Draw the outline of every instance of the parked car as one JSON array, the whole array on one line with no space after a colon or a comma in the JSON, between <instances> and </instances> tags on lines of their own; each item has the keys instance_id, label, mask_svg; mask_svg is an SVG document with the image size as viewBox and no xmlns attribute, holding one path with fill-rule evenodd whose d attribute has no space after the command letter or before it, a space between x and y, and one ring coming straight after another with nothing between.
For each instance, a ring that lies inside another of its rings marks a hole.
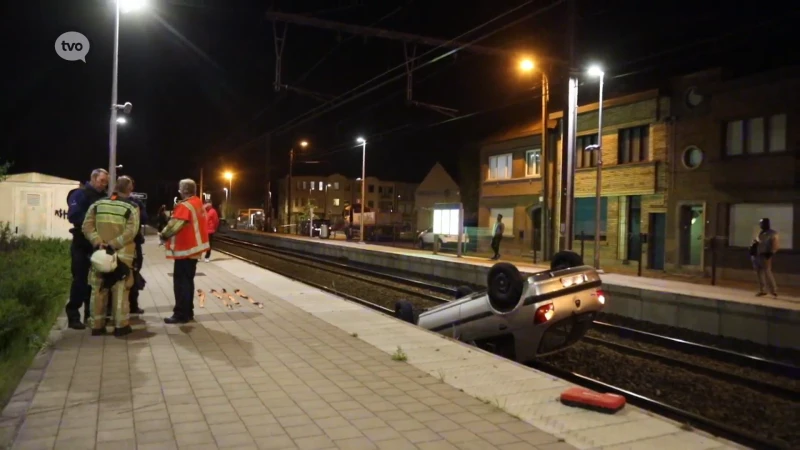
<instances>
[{"instance_id":1,"label":"parked car","mask_svg":"<svg viewBox=\"0 0 800 450\"><path fill-rule=\"evenodd\" d=\"M417 237L417 244L420 249L431 248L434 242L434 235L438 241L440 249L443 246L458 246L458 235L450 235L440 234L435 236L431 227L419 233ZM465 229L463 233L462 244L467 244L470 242L468 234Z\"/></svg>"},{"instance_id":2,"label":"parked car","mask_svg":"<svg viewBox=\"0 0 800 450\"><path fill-rule=\"evenodd\" d=\"M564 251L555 254L549 270L523 277L514 265L504 262L497 263L489 270L486 290L474 292L468 287L459 287L455 301L418 311L406 300L398 301L395 306L395 317L405 321L520 362L561 351L573 345L585 335L597 314L604 308L606 298L601 289L600 276L593 267L584 265L581 257L577 253Z\"/></svg>"}]
</instances>

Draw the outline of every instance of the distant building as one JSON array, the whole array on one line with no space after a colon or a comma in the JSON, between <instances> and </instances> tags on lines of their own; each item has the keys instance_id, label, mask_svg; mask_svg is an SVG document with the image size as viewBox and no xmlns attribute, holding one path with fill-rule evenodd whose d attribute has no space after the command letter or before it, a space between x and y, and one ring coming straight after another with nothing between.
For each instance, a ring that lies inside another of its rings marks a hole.
<instances>
[{"instance_id":1,"label":"distant building","mask_svg":"<svg viewBox=\"0 0 800 450\"><path fill-rule=\"evenodd\" d=\"M447 172L441 164L437 162L431 169L421 183L417 186L413 196L414 202L416 206L416 231L421 231L431 227L433 222L433 208L436 203L459 203L461 200L459 186Z\"/></svg>"},{"instance_id":2,"label":"distant building","mask_svg":"<svg viewBox=\"0 0 800 450\"><path fill-rule=\"evenodd\" d=\"M279 222L282 226L286 224L286 218L291 215L291 223L296 224L299 218L305 216L309 210L309 205L313 205L314 216L320 218L341 217L344 207L361 203L361 178L349 179L339 173L327 176L292 176L292 205L288 205L288 176L281 180L278 196L279 212ZM414 210L413 192L416 188L416 184L383 180L373 177L367 177L365 197L366 206L379 212L402 212L404 221L410 224L413 220Z\"/></svg>"}]
</instances>

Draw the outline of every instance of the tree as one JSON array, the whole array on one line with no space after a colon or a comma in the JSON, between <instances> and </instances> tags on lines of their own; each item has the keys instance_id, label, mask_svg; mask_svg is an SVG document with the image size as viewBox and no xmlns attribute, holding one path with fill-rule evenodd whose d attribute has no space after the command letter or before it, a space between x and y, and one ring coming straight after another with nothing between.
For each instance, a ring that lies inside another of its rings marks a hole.
<instances>
[{"instance_id":1,"label":"tree","mask_svg":"<svg viewBox=\"0 0 800 450\"><path fill-rule=\"evenodd\" d=\"M11 162L7 162L0 164L0 182L5 181L5 180L8 176L9 169L12 167L13 163Z\"/></svg>"}]
</instances>

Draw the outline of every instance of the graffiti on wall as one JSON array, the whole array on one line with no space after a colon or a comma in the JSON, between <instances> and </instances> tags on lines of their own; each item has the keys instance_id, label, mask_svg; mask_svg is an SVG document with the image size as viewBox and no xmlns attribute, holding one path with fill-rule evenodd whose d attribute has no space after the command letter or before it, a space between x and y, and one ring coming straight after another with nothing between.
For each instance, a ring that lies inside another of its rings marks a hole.
<instances>
[{"instance_id":1,"label":"graffiti on wall","mask_svg":"<svg viewBox=\"0 0 800 450\"><path fill-rule=\"evenodd\" d=\"M55 215L60 218L66 220L67 218L67 211L63 209L57 209L59 210L55 210Z\"/></svg>"}]
</instances>

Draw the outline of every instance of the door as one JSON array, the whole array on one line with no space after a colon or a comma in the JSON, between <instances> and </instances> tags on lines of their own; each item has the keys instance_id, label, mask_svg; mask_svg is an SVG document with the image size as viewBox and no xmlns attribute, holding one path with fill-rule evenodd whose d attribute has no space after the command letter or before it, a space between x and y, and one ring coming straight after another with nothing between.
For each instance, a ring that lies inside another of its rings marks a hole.
<instances>
[{"instance_id":1,"label":"door","mask_svg":"<svg viewBox=\"0 0 800 450\"><path fill-rule=\"evenodd\" d=\"M627 260L632 261L639 261L641 257L641 200L641 196L628 196L628 209Z\"/></svg>"},{"instance_id":2,"label":"door","mask_svg":"<svg viewBox=\"0 0 800 450\"><path fill-rule=\"evenodd\" d=\"M680 262L682 266L695 266L700 267L702 263L703 244L705 219L704 214L704 209L702 205L682 205L680 211Z\"/></svg>"},{"instance_id":3,"label":"door","mask_svg":"<svg viewBox=\"0 0 800 450\"><path fill-rule=\"evenodd\" d=\"M541 251L541 238L542 216L542 208L538 207L531 211L532 227L532 249L537 252Z\"/></svg>"},{"instance_id":4,"label":"door","mask_svg":"<svg viewBox=\"0 0 800 450\"><path fill-rule=\"evenodd\" d=\"M658 270L664 270L665 254L666 226L666 213L652 213L649 215L648 250L648 268Z\"/></svg>"},{"instance_id":5,"label":"door","mask_svg":"<svg viewBox=\"0 0 800 450\"><path fill-rule=\"evenodd\" d=\"M47 212L48 196L46 191L36 190L20 190L18 200L16 218L16 224L19 234L35 238L44 237L48 235L48 216Z\"/></svg>"}]
</instances>

